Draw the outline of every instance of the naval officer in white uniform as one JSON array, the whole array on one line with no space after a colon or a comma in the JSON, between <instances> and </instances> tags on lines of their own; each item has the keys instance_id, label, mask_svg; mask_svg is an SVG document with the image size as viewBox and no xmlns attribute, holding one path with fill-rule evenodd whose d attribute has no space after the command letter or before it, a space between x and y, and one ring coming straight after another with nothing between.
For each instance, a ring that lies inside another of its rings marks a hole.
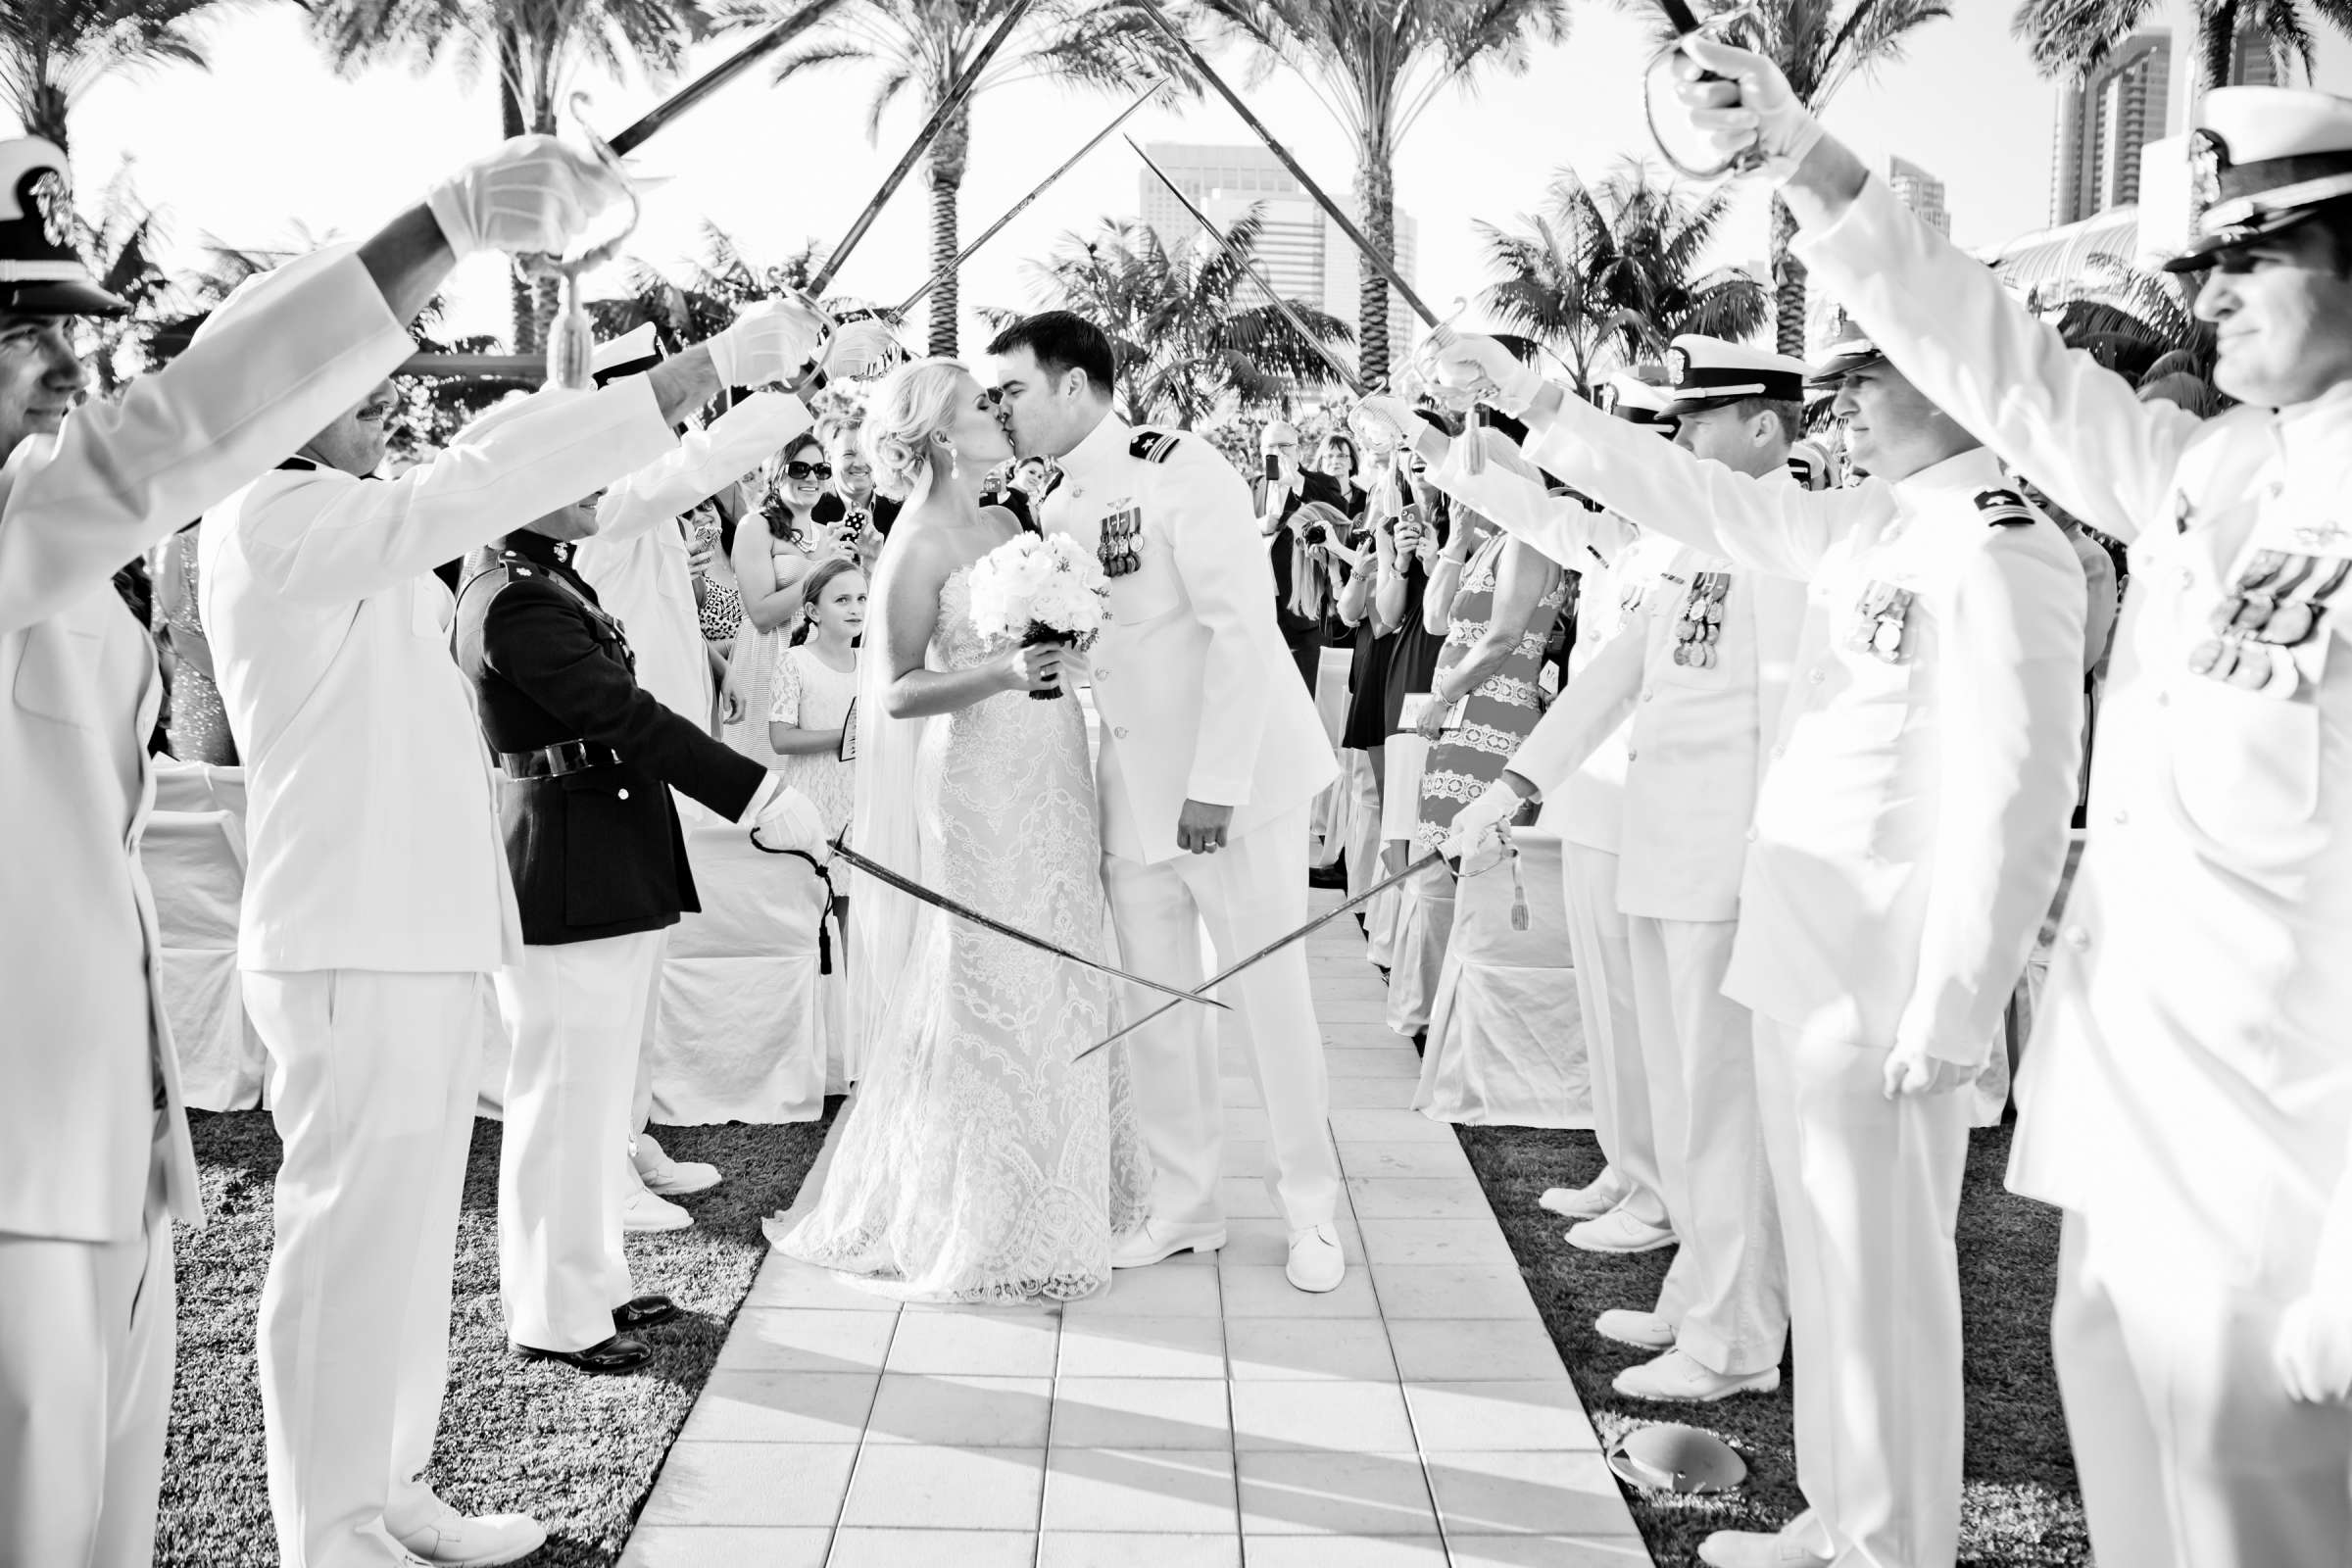
<instances>
[{"instance_id":1,"label":"naval officer in white uniform","mask_svg":"<svg viewBox=\"0 0 2352 1568\"><path fill-rule=\"evenodd\" d=\"M2195 312L2218 328L2217 384L2242 404L2206 422L2134 391L2028 317L1983 269L1924 227L1797 104L1777 71L1757 56L1706 46L1704 62L1730 79L1686 87L1726 146L1760 146L1801 224L1807 262L1916 382L2084 522L2131 542L2131 583L2103 702L2088 837L2021 1080L2011 1186L2065 1208L2053 1344L2094 1549L2102 1562L2161 1568L2342 1568L2352 1544L2352 100L2300 89L2225 86L2202 100L2193 178L2203 214L2180 268L2206 270Z\"/></svg>"},{"instance_id":2,"label":"naval officer in white uniform","mask_svg":"<svg viewBox=\"0 0 2352 1568\"><path fill-rule=\"evenodd\" d=\"M1052 312L1014 323L989 346L1015 451L1057 459L1061 478L1040 506L1041 527L1093 546L1111 576L1110 619L1093 653L1095 701L1102 722L1100 780L1105 877L1124 961L1156 978L1195 985L1207 973L1198 935L1204 922L1222 968L1306 921L1307 806L1338 772L1331 745L1275 624L1270 568L1243 479L1202 438L1131 428L1110 413L1113 350L1100 329L1069 312ZM1335 1222L1341 1178L1328 1125L1328 1081L1302 945L1294 945L1222 988L1236 1006L1212 1027L1206 1008L1177 1008L1130 1038L1138 1106L1155 1168L1150 1218L1114 1250L1113 1266L1144 1266L1183 1250L1219 1249L1227 1234L1218 1195L1223 1131L1217 1032L1241 1045L1265 1102L1269 1187L1289 1230L1288 1278L1301 1291L1335 1290L1346 1268Z\"/></svg>"},{"instance_id":3,"label":"naval officer in white uniform","mask_svg":"<svg viewBox=\"0 0 2352 1568\"><path fill-rule=\"evenodd\" d=\"M1442 372L1529 419L1529 455L1571 485L1688 543L1809 585L1793 676L1751 823L1725 994L1755 1014L1758 1093L1788 1264L1799 1482L1810 1507L1780 1535L1719 1532L1701 1546L1709 1565L1836 1564L1845 1568L1949 1568L1957 1548L1962 1448L1961 1331L1954 1231L1972 1104L1958 1090L1984 1070L2004 1007L2058 883L2075 791L2084 603L2081 570L2061 533L2009 490L1997 460L1861 342L1825 365L1856 462L1881 477L1857 489L1816 494L1756 481L1639 435L1537 376L1491 338L1469 337L1441 351Z\"/></svg>"}]
</instances>

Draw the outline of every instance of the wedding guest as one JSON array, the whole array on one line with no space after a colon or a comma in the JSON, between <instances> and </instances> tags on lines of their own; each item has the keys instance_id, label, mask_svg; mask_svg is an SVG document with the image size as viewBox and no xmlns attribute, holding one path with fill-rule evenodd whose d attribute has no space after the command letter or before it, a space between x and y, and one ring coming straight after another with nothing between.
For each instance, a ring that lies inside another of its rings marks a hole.
<instances>
[{"instance_id":1,"label":"wedding guest","mask_svg":"<svg viewBox=\"0 0 2352 1568\"><path fill-rule=\"evenodd\" d=\"M858 688L858 641L865 623L869 580L855 562L834 559L819 565L805 579L803 627L781 662L769 717L769 745L783 759L778 772L818 807L828 836L839 834L850 825L854 765L844 746Z\"/></svg>"},{"instance_id":2,"label":"wedding guest","mask_svg":"<svg viewBox=\"0 0 2352 1568\"><path fill-rule=\"evenodd\" d=\"M835 527L840 538L851 545L864 570L870 573L878 561L880 550L899 514L903 501L877 493L871 463L861 445L862 418L854 416L829 418L817 430L832 471L832 487L819 498L811 513L813 522Z\"/></svg>"},{"instance_id":3,"label":"wedding guest","mask_svg":"<svg viewBox=\"0 0 2352 1568\"><path fill-rule=\"evenodd\" d=\"M1319 524L1297 517L1300 507L1311 499L1337 505L1344 499L1328 475L1303 470L1299 466L1300 434L1295 425L1280 419L1269 422L1259 436L1264 470L1254 484L1260 533L1268 540L1269 563L1273 571L1277 626L1311 695L1319 672L1322 615L1314 564L1309 556L1311 531L1322 531Z\"/></svg>"},{"instance_id":4,"label":"wedding guest","mask_svg":"<svg viewBox=\"0 0 2352 1568\"><path fill-rule=\"evenodd\" d=\"M535 1548L545 1532L519 1515L466 1521L421 1482L443 1397L454 1235L477 1083L481 1018L491 974L521 952L514 895L502 862L491 784L470 699L447 649L452 601L431 566L653 463L675 446L674 421L754 368L775 365L796 342L798 318L756 307L714 339L595 393L546 397L393 480L367 482L384 453L383 397L375 392L316 432L285 464L207 513L201 538L202 613L247 773L249 857L238 942L246 1007L270 1056L269 1100L285 1152L275 1185L276 1239L262 1301L258 1352L272 1509L287 1565L397 1563L407 1551L449 1563L504 1560Z\"/></svg>"},{"instance_id":5,"label":"wedding guest","mask_svg":"<svg viewBox=\"0 0 2352 1568\"><path fill-rule=\"evenodd\" d=\"M738 526L729 555L746 619L734 638L726 683L741 699L742 716L722 726L724 740L770 767L780 760L767 741L767 713L772 707L777 667L801 612L803 582L820 560L848 555L827 525L819 525L812 514L834 471L814 434L806 432L794 438L778 457L760 509L760 526Z\"/></svg>"},{"instance_id":6,"label":"wedding guest","mask_svg":"<svg viewBox=\"0 0 2352 1568\"><path fill-rule=\"evenodd\" d=\"M735 486L699 505L687 518L688 532L695 542L690 561L700 563L696 572L697 603L704 639L723 697L733 696L725 686L729 656L744 617L730 560L737 520L740 486Z\"/></svg>"},{"instance_id":7,"label":"wedding guest","mask_svg":"<svg viewBox=\"0 0 2352 1568\"><path fill-rule=\"evenodd\" d=\"M233 767L238 760L212 668L211 651L197 612L197 540L201 525L191 524L171 537L162 548L154 578L158 626L172 657L166 736L170 755L178 760Z\"/></svg>"},{"instance_id":8,"label":"wedding guest","mask_svg":"<svg viewBox=\"0 0 2352 1568\"><path fill-rule=\"evenodd\" d=\"M622 191L603 167L537 136L514 141L458 172L359 246L335 246L241 285L186 353L111 403L82 400L91 380L70 336L73 318L122 313L63 241L66 159L46 141L0 143L0 687L14 696L0 712L0 854L15 886L43 888L43 898L0 898L0 988L10 1018L0 1035L0 1563L37 1565L149 1563L172 1378L174 1298L170 1220L198 1223L202 1214L174 1059L153 985L158 937L136 852L153 791L143 745L158 700L153 645L115 600L109 574L281 459L331 415L361 399L414 351L403 325L433 295L461 257L478 249L560 252ZM369 1538L335 1562L410 1561L371 1518ZM329 1559L307 1552L285 1556L304 1568Z\"/></svg>"}]
</instances>

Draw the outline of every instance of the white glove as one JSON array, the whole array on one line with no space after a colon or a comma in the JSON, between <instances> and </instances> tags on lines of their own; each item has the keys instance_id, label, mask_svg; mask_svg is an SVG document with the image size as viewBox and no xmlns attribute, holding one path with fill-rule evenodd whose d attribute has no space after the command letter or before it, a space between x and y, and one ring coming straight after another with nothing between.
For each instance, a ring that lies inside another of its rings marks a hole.
<instances>
[{"instance_id":1,"label":"white glove","mask_svg":"<svg viewBox=\"0 0 2352 1568\"><path fill-rule=\"evenodd\" d=\"M802 300L778 297L746 308L731 324L708 340L713 364L723 385L749 388L794 381L825 347L828 326L821 314Z\"/></svg>"},{"instance_id":2,"label":"white glove","mask_svg":"<svg viewBox=\"0 0 2352 1568\"><path fill-rule=\"evenodd\" d=\"M894 368L906 355L888 322L868 318L839 323L825 352L823 368L829 378L864 379L876 376Z\"/></svg>"},{"instance_id":3,"label":"white glove","mask_svg":"<svg viewBox=\"0 0 2352 1568\"><path fill-rule=\"evenodd\" d=\"M759 810L752 831L755 842L764 849L778 853L798 852L811 856L821 865L831 858L831 847L825 835L823 818L812 803L797 789L779 783L769 801Z\"/></svg>"},{"instance_id":4,"label":"white glove","mask_svg":"<svg viewBox=\"0 0 2352 1568\"><path fill-rule=\"evenodd\" d=\"M589 155L569 148L552 136L541 134L511 138L490 155L465 167L427 192L426 204L459 259L482 250L559 255L583 234L598 215L628 198L628 186L620 174Z\"/></svg>"},{"instance_id":5,"label":"white glove","mask_svg":"<svg viewBox=\"0 0 2352 1568\"><path fill-rule=\"evenodd\" d=\"M1491 838L1495 837L1494 828L1511 821L1525 805L1524 798L1506 780L1498 779L1479 797L1464 807L1453 819L1450 836L1443 852L1457 863L1465 862Z\"/></svg>"},{"instance_id":6,"label":"white glove","mask_svg":"<svg viewBox=\"0 0 2352 1568\"><path fill-rule=\"evenodd\" d=\"M2274 1365L2291 1398L2308 1403L2352 1403L2352 1312L2345 1303L2313 1292L2290 1303L2282 1314L2273 1343Z\"/></svg>"},{"instance_id":7,"label":"white glove","mask_svg":"<svg viewBox=\"0 0 2352 1568\"><path fill-rule=\"evenodd\" d=\"M1359 442L1368 447L1407 448L1411 446L1423 424L1403 399L1385 393L1374 393L1364 397L1348 415L1348 427Z\"/></svg>"},{"instance_id":8,"label":"white glove","mask_svg":"<svg viewBox=\"0 0 2352 1568\"><path fill-rule=\"evenodd\" d=\"M1460 334L1430 351L1435 371L1442 385L1514 416L1525 414L1541 393L1544 383L1540 373L1523 363L1498 341L1485 334Z\"/></svg>"},{"instance_id":9,"label":"white glove","mask_svg":"<svg viewBox=\"0 0 2352 1568\"><path fill-rule=\"evenodd\" d=\"M1777 182L1787 180L1825 134L1824 127L1797 98L1782 70L1765 56L1694 34L1685 39L1682 53L1674 63L1678 96L1686 122L1704 138L1720 159L1728 162L1750 152L1761 156L1763 171ZM1701 80L1709 73L1729 80Z\"/></svg>"}]
</instances>

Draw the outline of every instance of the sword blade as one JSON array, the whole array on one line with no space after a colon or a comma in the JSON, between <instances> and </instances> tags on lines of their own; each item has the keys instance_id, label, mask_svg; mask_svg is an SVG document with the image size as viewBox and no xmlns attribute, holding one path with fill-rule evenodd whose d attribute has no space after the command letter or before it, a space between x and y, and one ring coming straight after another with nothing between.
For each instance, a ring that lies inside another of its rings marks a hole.
<instances>
[{"instance_id":1,"label":"sword blade","mask_svg":"<svg viewBox=\"0 0 2352 1568\"><path fill-rule=\"evenodd\" d=\"M1041 196L1167 85L1165 78L1155 79L1112 121L958 253L952 264L934 272L910 295L889 314L895 319L903 319L906 314Z\"/></svg>"},{"instance_id":2,"label":"sword blade","mask_svg":"<svg viewBox=\"0 0 2352 1568\"><path fill-rule=\"evenodd\" d=\"M1321 359L1352 395L1360 398L1364 393L1360 380L1305 323L1289 303L1274 288L1271 282L1207 215L1199 208L1131 136L1123 138L1145 165L1225 252L1260 288L1285 320Z\"/></svg>"},{"instance_id":3,"label":"sword blade","mask_svg":"<svg viewBox=\"0 0 2352 1568\"><path fill-rule=\"evenodd\" d=\"M881 186L804 291L809 299L818 301L904 179L923 156L953 114L966 100L982 74L1034 4L1034 0L1013 0L993 34L951 87Z\"/></svg>"},{"instance_id":4,"label":"sword blade","mask_svg":"<svg viewBox=\"0 0 2352 1568\"><path fill-rule=\"evenodd\" d=\"M1199 990L1206 992L1240 974L1392 887L1444 860L1443 850L1432 850L1395 874L1344 902L1203 982ZM1077 1054L1071 1060L1080 1060L1151 1023L1176 1005L1172 1003L1163 1004Z\"/></svg>"},{"instance_id":5,"label":"sword blade","mask_svg":"<svg viewBox=\"0 0 2352 1568\"><path fill-rule=\"evenodd\" d=\"M1157 0L1142 0L1141 11L1178 47L1198 74L1217 91L1335 222L1372 268L1384 276L1428 327L1440 328L1441 320L1338 204L1323 190L1224 79L1215 72L1181 28L1165 14Z\"/></svg>"},{"instance_id":6,"label":"sword blade","mask_svg":"<svg viewBox=\"0 0 2352 1568\"><path fill-rule=\"evenodd\" d=\"M671 122L746 70L752 64L768 55L838 8L844 0L810 0L797 11L781 19L729 57L686 84L613 137L608 142L616 155L627 156Z\"/></svg>"},{"instance_id":7,"label":"sword blade","mask_svg":"<svg viewBox=\"0 0 2352 1568\"><path fill-rule=\"evenodd\" d=\"M925 886L847 847L839 837L831 845L834 855L851 866L906 895L1001 936L1116 979L1143 986L1177 999L1168 1007L1187 1000L1230 1011L1225 1003L1144 977L1089 957L987 914Z\"/></svg>"}]
</instances>

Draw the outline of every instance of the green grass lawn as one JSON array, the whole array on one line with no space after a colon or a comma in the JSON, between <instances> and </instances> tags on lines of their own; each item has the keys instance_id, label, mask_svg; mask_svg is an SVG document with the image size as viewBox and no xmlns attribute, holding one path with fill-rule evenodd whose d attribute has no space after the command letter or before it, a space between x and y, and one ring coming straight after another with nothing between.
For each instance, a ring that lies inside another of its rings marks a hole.
<instances>
[{"instance_id":1,"label":"green grass lawn","mask_svg":"<svg viewBox=\"0 0 2352 1568\"><path fill-rule=\"evenodd\" d=\"M1680 1420L1715 1433L1737 1448L1751 1468L1747 1485L1728 1498L1676 1497L1627 1490L1635 1518L1655 1560L1672 1568L1693 1561L1696 1545L1715 1529L1775 1529L1803 1507L1795 1485L1788 1364L1780 1392L1678 1407L1621 1398L1609 1387L1616 1373L1650 1354L1597 1337L1591 1324L1607 1307L1650 1307L1673 1254L1668 1250L1628 1256L1583 1252L1563 1241L1566 1222L1536 1205L1547 1186L1581 1186L1598 1175L1603 1159L1591 1133L1462 1126L1456 1130L1604 1445L1634 1425ZM2011 1135L2006 1125L1974 1134L1958 1235L1966 1340L1967 1446L1959 1561L1982 1568L2088 1564L2088 1547L2047 1341L2058 1239L2058 1211L2006 1193L2000 1184Z\"/></svg>"},{"instance_id":2,"label":"green grass lawn","mask_svg":"<svg viewBox=\"0 0 2352 1568\"><path fill-rule=\"evenodd\" d=\"M527 1561L536 1568L614 1563L674 1438L704 1384L766 1247L759 1221L791 1201L819 1150L836 1101L822 1123L660 1129L672 1157L712 1161L727 1179L714 1191L683 1200L698 1221L689 1231L628 1238L629 1258L640 1291L672 1295L686 1315L646 1335L658 1349L654 1364L636 1375L596 1378L510 1353L499 1312L495 1199L500 1124L476 1121L458 1241L449 1386L430 1481L445 1499L467 1512L527 1511L549 1527L549 1544ZM269 1512L254 1347L257 1307L271 1242L271 1190L280 1146L266 1112L191 1116L210 1224L177 1233L178 1360L156 1561L160 1568L275 1568L278 1558Z\"/></svg>"}]
</instances>

